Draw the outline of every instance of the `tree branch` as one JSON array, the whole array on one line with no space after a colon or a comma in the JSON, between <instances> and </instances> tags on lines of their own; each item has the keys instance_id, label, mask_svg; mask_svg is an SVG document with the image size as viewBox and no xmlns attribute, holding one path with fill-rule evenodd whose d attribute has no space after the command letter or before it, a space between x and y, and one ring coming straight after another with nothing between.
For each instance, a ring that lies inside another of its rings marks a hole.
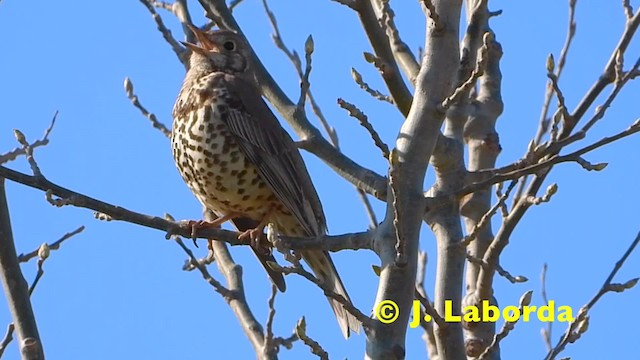
<instances>
[{"instance_id":1,"label":"tree branch","mask_svg":"<svg viewBox=\"0 0 640 360\"><path fill-rule=\"evenodd\" d=\"M44 353L30 299L29 289L19 265L12 233L11 224L7 202L5 188L5 179L0 176L0 272L5 295L12 315L14 325L18 335L20 351L23 359L28 360L44 360Z\"/></svg>"},{"instance_id":2,"label":"tree branch","mask_svg":"<svg viewBox=\"0 0 640 360\"><path fill-rule=\"evenodd\" d=\"M401 75L392 50L385 30L378 21L378 15L383 9L378 8L379 0L359 0L357 11L358 16L376 56L381 60L381 67L379 67L382 77L399 111L406 117L408 114L411 106L412 96Z\"/></svg>"},{"instance_id":3,"label":"tree branch","mask_svg":"<svg viewBox=\"0 0 640 360\"><path fill-rule=\"evenodd\" d=\"M388 193L386 218L378 228L374 242L374 248L382 260L380 279L376 300L376 305L384 300L393 300L400 309L399 317L391 324L376 322L367 335L366 358L400 359L405 357L405 334L411 306L414 299L419 237L425 206L423 187L426 169L436 144L444 117L440 104L452 92L459 56L459 26L462 1L440 1L433 1L443 24L443 30L435 33L432 28L426 27L425 54L417 80L415 94L407 117L401 128L396 141L397 162L390 171L397 173L397 188L401 189L396 200ZM439 357L463 358L461 326L449 323L446 331L436 328ZM361 7L360 14L371 41L383 41L385 34L378 40L371 39L380 31L370 2L365 1ZM394 229L394 200L400 212L399 223L402 233L407 262L405 266L396 266L396 235ZM442 287L456 288L456 278L437 286L434 300L436 311L444 313L444 299L451 299L452 292ZM440 258L437 271L444 270ZM459 297L460 281L456 290ZM388 49L388 41L383 45ZM439 251L444 249L439 244Z\"/></svg>"},{"instance_id":4,"label":"tree branch","mask_svg":"<svg viewBox=\"0 0 640 360\"><path fill-rule=\"evenodd\" d=\"M630 289L636 285L639 279L637 278L630 280L623 284L616 284L612 283L613 279L617 273L622 267L629 256L640 242L640 231L629 246L623 255L617 262L607 278L599 290L589 302L581 308L577 317L574 321L570 323L566 331L555 347L548 352L544 360L552 360L570 343L572 343L579 339L582 334L587 330L589 317L588 313L600 299L604 295L609 292L621 292L625 290Z\"/></svg>"},{"instance_id":5,"label":"tree branch","mask_svg":"<svg viewBox=\"0 0 640 360\"><path fill-rule=\"evenodd\" d=\"M83 194L70 190L51 182L43 177L31 176L0 166L0 176L33 188L41 190L62 198L64 204L90 209L102 214L109 216L111 220L123 221L164 231L169 235L179 235L187 238L214 239L234 245L249 245L250 240L238 240L239 233L222 229L210 228L197 228L194 233L192 227L184 223L170 221L160 217L142 214L92 198ZM306 238L282 237L283 246L293 250L306 249L318 249L328 251L339 251L349 249L355 250L360 249L372 249L372 231L331 236L325 236L318 238Z\"/></svg>"},{"instance_id":6,"label":"tree branch","mask_svg":"<svg viewBox=\"0 0 640 360\"><path fill-rule=\"evenodd\" d=\"M50 126L46 129L44 134L42 138L28 145L29 148L33 149L37 147L44 146L48 145L49 141L49 136L54 126L59 111L56 111L51 121ZM26 154L26 148L22 145L4 154L0 154L0 165L14 160L19 156Z\"/></svg>"}]
</instances>

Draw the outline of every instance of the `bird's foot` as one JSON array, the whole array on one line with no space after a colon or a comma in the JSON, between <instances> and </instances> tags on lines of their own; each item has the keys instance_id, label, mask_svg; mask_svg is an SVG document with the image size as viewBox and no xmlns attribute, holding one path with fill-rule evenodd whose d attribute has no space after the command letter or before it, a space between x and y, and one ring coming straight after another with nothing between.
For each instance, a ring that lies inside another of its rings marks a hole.
<instances>
[{"instance_id":1,"label":"bird's foot","mask_svg":"<svg viewBox=\"0 0 640 360\"><path fill-rule=\"evenodd\" d=\"M238 235L238 239L243 240L249 238L250 242L250 246L255 249L259 253L265 255L270 254L270 247L266 245L264 241L262 241L264 237L263 231L265 226L262 225L252 229L247 230Z\"/></svg>"},{"instance_id":2,"label":"bird's foot","mask_svg":"<svg viewBox=\"0 0 640 360\"><path fill-rule=\"evenodd\" d=\"M234 214L230 214L218 218L212 221L198 220L192 220L184 221L182 226L183 226L191 231L191 238L193 241L195 246L198 247L196 240L197 239L196 234L199 229L214 228L220 228L223 223L232 219L237 215ZM213 240L209 240L208 247L209 249L212 246L211 241Z\"/></svg>"}]
</instances>

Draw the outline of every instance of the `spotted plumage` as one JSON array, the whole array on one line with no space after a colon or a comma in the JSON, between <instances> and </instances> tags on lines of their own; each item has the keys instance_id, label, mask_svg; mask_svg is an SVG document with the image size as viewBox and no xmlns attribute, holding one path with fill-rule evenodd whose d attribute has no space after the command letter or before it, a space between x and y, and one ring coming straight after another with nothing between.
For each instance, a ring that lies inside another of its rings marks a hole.
<instances>
[{"instance_id":1,"label":"spotted plumage","mask_svg":"<svg viewBox=\"0 0 640 360\"><path fill-rule=\"evenodd\" d=\"M230 219L237 228L255 240L263 236L263 226L269 223L275 224L280 234L288 236L309 237L321 236L326 233L326 222L320 201L299 152L291 138L282 127L262 98L254 81L248 61L250 49L240 36L230 31L203 32L193 29L200 45L184 44L191 49L190 66L173 111L172 149L175 162L185 182L200 202L222 219ZM324 282L335 292L350 300L329 255L325 251L307 250L300 253L318 278ZM337 302L328 298L345 338L349 336L349 330L359 331L360 323ZM253 247L272 280L284 292L285 286L283 275L269 267L266 262L275 260L272 255Z\"/></svg>"}]
</instances>

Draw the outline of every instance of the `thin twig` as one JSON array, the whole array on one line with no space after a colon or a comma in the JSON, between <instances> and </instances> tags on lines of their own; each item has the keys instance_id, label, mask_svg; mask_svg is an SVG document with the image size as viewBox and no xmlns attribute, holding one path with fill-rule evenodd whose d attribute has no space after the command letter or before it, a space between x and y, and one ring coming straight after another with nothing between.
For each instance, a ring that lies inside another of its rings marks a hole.
<instances>
[{"instance_id":1,"label":"thin twig","mask_svg":"<svg viewBox=\"0 0 640 360\"><path fill-rule=\"evenodd\" d=\"M2 342L0 342L0 359L6 349L6 348L11 342L13 339L13 334L15 327L13 323L10 323L7 328L7 330L4 337L3 338Z\"/></svg>"},{"instance_id":2,"label":"thin twig","mask_svg":"<svg viewBox=\"0 0 640 360\"><path fill-rule=\"evenodd\" d=\"M49 126L46 130L42 138L33 142L28 146L32 149L42 146L46 146L49 142L49 136L55 124L58 113L56 110ZM17 157L25 154L25 149L22 145L4 154L0 154L0 165L16 159Z\"/></svg>"},{"instance_id":3,"label":"thin twig","mask_svg":"<svg viewBox=\"0 0 640 360\"><path fill-rule=\"evenodd\" d=\"M397 185L398 175L400 172L400 166L399 156L396 148L394 148L389 156L389 186L391 190L393 202L392 201L393 217L392 222L395 234L395 247L396 253L395 264L400 267L404 267L407 263L406 242L400 220L401 215L398 203L400 192L399 186Z\"/></svg>"},{"instance_id":4,"label":"thin twig","mask_svg":"<svg viewBox=\"0 0 640 360\"><path fill-rule=\"evenodd\" d=\"M356 83L360 88L364 90L368 93L373 97L378 100L386 102L393 104L393 100L390 96L383 94L379 91L370 87L363 79L361 75L355 68L351 68L351 73L352 77Z\"/></svg>"},{"instance_id":5,"label":"thin twig","mask_svg":"<svg viewBox=\"0 0 640 360\"><path fill-rule=\"evenodd\" d=\"M344 109L348 112L350 116L358 120L361 126L366 129L369 134L377 147L381 150L382 154L385 159L389 159L390 152L388 146L382 140L369 121L367 116L359 109L353 104L346 101L339 97L337 101L340 107Z\"/></svg>"},{"instance_id":6,"label":"thin twig","mask_svg":"<svg viewBox=\"0 0 640 360\"><path fill-rule=\"evenodd\" d=\"M124 86L128 99L132 102L133 106L140 110L140 111L152 124L152 126L162 132L167 138L171 138L171 131L165 125L158 121L156 116L148 111L140 102L138 96L134 92L134 88L133 84L127 76L124 81Z\"/></svg>"},{"instance_id":7,"label":"thin twig","mask_svg":"<svg viewBox=\"0 0 640 360\"><path fill-rule=\"evenodd\" d=\"M512 170L512 166L507 166L511 171L503 172L497 169L492 177L486 180L470 184L455 194L461 196L474 192L500 182L516 179L528 174L534 174L560 163L569 162L578 162L581 156L589 152L625 137L632 135L640 131L640 119L638 119L628 128L612 136L606 137L567 155L555 155L534 165L524 166L517 166L515 170ZM585 133L580 133L582 139Z\"/></svg>"},{"instance_id":8,"label":"thin twig","mask_svg":"<svg viewBox=\"0 0 640 360\"><path fill-rule=\"evenodd\" d=\"M22 147L27 160L30 166L31 170L35 177L39 178L43 177L42 173L34 157L33 153L33 149L27 140L24 134L18 129L14 129L14 136L18 142Z\"/></svg>"},{"instance_id":9,"label":"thin twig","mask_svg":"<svg viewBox=\"0 0 640 360\"><path fill-rule=\"evenodd\" d=\"M310 34L305 42L305 69L303 75L301 79L301 89L299 99L297 105L297 111L304 112L305 102L310 86L309 78L312 68L312 54L314 50L314 43L313 39Z\"/></svg>"},{"instance_id":10,"label":"thin twig","mask_svg":"<svg viewBox=\"0 0 640 360\"><path fill-rule=\"evenodd\" d=\"M453 104L459 101L461 96L468 93L471 88L475 85L479 77L483 75L487 61L487 57L486 55L489 49L489 44L494 41L494 35L490 32L486 32L483 37L483 44L479 51L479 56L478 56L475 68L467 80L455 89L452 94L443 101L441 106L443 110L447 109Z\"/></svg>"},{"instance_id":11,"label":"thin twig","mask_svg":"<svg viewBox=\"0 0 640 360\"><path fill-rule=\"evenodd\" d=\"M306 334L306 321L303 316L298 322L295 329L295 332L298 338L302 340L304 344L308 346L313 354L318 356L322 360L328 360L329 356L328 354L317 341L314 340Z\"/></svg>"},{"instance_id":12,"label":"thin twig","mask_svg":"<svg viewBox=\"0 0 640 360\"><path fill-rule=\"evenodd\" d=\"M495 270L498 274L506 279L513 284L527 282L528 278L524 276L520 275L514 276L507 271L499 264L495 264ZM475 257L467 253L466 258L469 262L480 266L484 268L490 268L490 265L484 260L480 258Z\"/></svg>"},{"instance_id":13,"label":"thin twig","mask_svg":"<svg viewBox=\"0 0 640 360\"><path fill-rule=\"evenodd\" d=\"M424 283L424 279L426 275L427 257L427 253L422 251L418 253L418 265L416 277L416 299L418 295L424 300L420 302L425 308L425 313L428 313L435 320L442 329L446 324L444 321L438 322L440 317L436 310L434 308L427 294ZM428 351L429 359L437 359L438 352L435 337L434 330L432 322L421 321L420 323L424 330L423 340L425 341ZM429 307L425 307L426 303ZM433 311L429 313L426 311Z\"/></svg>"},{"instance_id":14,"label":"thin twig","mask_svg":"<svg viewBox=\"0 0 640 360\"><path fill-rule=\"evenodd\" d=\"M66 233L56 241L52 243L47 245L50 250L55 250L59 249L62 243L68 239L82 232L86 228L83 226L81 226L76 229L70 232ZM27 262L33 258L38 257L39 248L28 253L18 255L18 260L20 263Z\"/></svg>"},{"instance_id":15,"label":"thin twig","mask_svg":"<svg viewBox=\"0 0 640 360\"><path fill-rule=\"evenodd\" d=\"M276 312L274 304L275 304L275 300L278 290L276 286L273 283L271 289L271 294L268 300L268 306L269 310L268 317L266 323L266 327L263 353L268 357L273 357L277 351L277 347L275 346L273 328L273 323L275 316Z\"/></svg>"},{"instance_id":16,"label":"thin twig","mask_svg":"<svg viewBox=\"0 0 640 360\"><path fill-rule=\"evenodd\" d=\"M581 308L577 317L574 321L570 323L566 331L554 348L547 353L545 360L550 360L555 358L559 353L563 351L568 344L574 342L587 330L588 318L588 313L602 297L604 295L609 292L621 292L631 288L637 284L638 278L630 280L622 284L616 284L612 283L613 279L617 273L622 267L629 256L640 242L640 231L629 246L621 258L617 261L612 270L597 293L592 298L588 303Z\"/></svg>"},{"instance_id":17,"label":"thin twig","mask_svg":"<svg viewBox=\"0 0 640 360\"><path fill-rule=\"evenodd\" d=\"M505 192L505 193L500 196L498 200L480 219L477 224L473 227L472 231L467 234L459 244L463 247L467 247L477 236L481 229L487 225L490 221L493 216L497 211L503 207L510 194L510 193L515 186L517 182L513 179Z\"/></svg>"},{"instance_id":18,"label":"thin twig","mask_svg":"<svg viewBox=\"0 0 640 360\"><path fill-rule=\"evenodd\" d=\"M139 0L148 10L156 23L158 29L161 33L166 42L169 44L181 63L186 66L188 62L188 52L173 36L171 32L165 25L160 15L156 11L153 2L148 0Z\"/></svg>"},{"instance_id":19,"label":"thin twig","mask_svg":"<svg viewBox=\"0 0 640 360\"><path fill-rule=\"evenodd\" d=\"M483 360L488 358L489 354L493 351L498 348L500 341L507 337L509 333L513 330L520 317L519 316L513 321L505 321L500 331L496 334L494 336L492 341L478 358L478 360ZM533 291L528 291L521 296L519 303L519 312L522 313L525 306L529 306L531 302L532 295Z\"/></svg>"},{"instance_id":20,"label":"thin twig","mask_svg":"<svg viewBox=\"0 0 640 360\"><path fill-rule=\"evenodd\" d=\"M566 59L576 31L575 11L577 0L569 0L569 12L568 27L565 42L561 51L557 66L555 68L555 76L558 81L560 79L566 63ZM553 94L553 90L551 82L548 82L543 103L537 131L531 149L541 143L543 137L549 130L550 119L548 117L549 107L551 103L551 99ZM527 182L528 176L525 176L520 180L518 188L514 197L514 203L521 197Z\"/></svg>"},{"instance_id":21,"label":"thin twig","mask_svg":"<svg viewBox=\"0 0 640 360\"><path fill-rule=\"evenodd\" d=\"M357 14L375 54L364 53L366 62L373 63L378 70L397 108L404 117L408 115L413 99L413 95L402 76L402 74L395 57L396 56L388 39L386 27L380 25L379 16L382 10L379 1L358 1L358 7Z\"/></svg>"},{"instance_id":22,"label":"thin twig","mask_svg":"<svg viewBox=\"0 0 640 360\"><path fill-rule=\"evenodd\" d=\"M234 292L228 289L224 286L221 283L211 276L206 267L198 262L198 260L193 253L184 243L180 237L176 237L175 241L183 250L187 254L192 265L199 270L204 280L206 280L214 289L217 292L228 302L235 298Z\"/></svg>"}]
</instances>

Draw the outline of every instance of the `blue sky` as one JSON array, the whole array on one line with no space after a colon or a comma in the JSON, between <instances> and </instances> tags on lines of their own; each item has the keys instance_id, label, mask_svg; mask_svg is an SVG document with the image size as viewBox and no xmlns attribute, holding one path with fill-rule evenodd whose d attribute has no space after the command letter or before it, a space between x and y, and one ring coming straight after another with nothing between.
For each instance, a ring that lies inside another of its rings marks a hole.
<instances>
[{"instance_id":1,"label":"blue sky","mask_svg":"<svg viewBox=\"0 0 640 360\"><path fill-rule=\"evenodd\" d=\"M143 104L167 124L185 71L162 38L148 12L138 1L98 2L32 2L5 0L0 5L0 42L4 50L0 65L0 153L16 147L12 129L20 128L30 140L40 137L57 109L60 113L48 147L36 150L36 157L45 175L52 181L101 200L151 215L171 214L178 219L200 219L200 207L180 178L172 162L168 140L152 127L127 100L122 87L124 77L130 77ZM69 207L55 208L46 203L43 193L9 182L7 186L17 250L24 253L84 224L86 231L65 243L45 264L46 272L32 299L46 353L50 359L185 359L216 353L254 359L253 351L226 303L198 274L180 271L186 255L160 232L120 222L95 221L91 211ZM501 261L503 268L531 279L528 283L513 285L498 277L495 282L496 295L501 305L515 305L523 292L534 289L533 304L541 304L539 277L543 262L549 263L547 290L551 300L579 309L595 293L638 230L638 190L640 137L631 137L585 156L589 161L610 163L605 172L586 172L575 163L556 167L546 181L559 183L559 190L552 202L530 209L513 235ZM364 130L335 104L337 96L359 105L388 144L392 144L403 119L392 107L372 99L352 82L349 69L354 66L372 86L385 91L377 73L362 57L362 52L371 50L352 10L327 0L288 1L271 0L286 43L300 51L308 34L314 34L315 44L311 82L315 97L339 134L343 151L360 163L383 174L387 167ZM566 36L567 2L546 0L532 3L498 0L489 2L492 10L504 9L504 13L491 22L505 53L502 61L504 112L497 125L503 149L498 165L509 164L523 154L536 129L546 82L545 59L550 52L558 55ZM598 77L625 26L620 1L579 1L577 13L577 34L560 84L571 109ZM288 336L301 315L307 316L307 333L323 344L333 358L362 358L365 339L362 334L345 342L320 291L304 280L289 276L287 292L276 297L277 313L274 328L278 335ZM591 313L590 330L562 354L576 358L629 358L637 342L634 322L628 320L640 302L640 291L636 288L623 294L607 294ZM303 154L322 200L332 234L364 230L369 222L352 186L341 179L317 158ZM296 100L300 85L289 61L271 44L271 28L259 0L247 0L236 9L237 19L263 61L286 92ZM378 281L370 266L379 262L373 253L343 251L332 256L355 304L366 313L371 309ZM623 129L638 118L639 84L631 83L585 141L590 142ZM247 293L256 318L266 321L269 286L263 271L248 248L233 248L234 259L243 265ZM539 360L546 352L539 333L543 323L519 323L502 345L503 356ZM424 42L424 19L415 2L392 1L401 34L414 50ZM418 328L407 334L407 359L424 358L425 348ZM640 254L633 254L616 278L619 283L640 275ZM309 350L297 342L292 351L281 351L281 359L310 358ZM425 226L420 246L435 260L434 238ZM640 48L636 40L628 51L627 62L636 61ZM177 35L180 27L169 13L159 11ZM6 307L0 307L0 329L11 321ZM428 290L432 289L435 265L432 261L427 268ZM197 2L191 4L195 22L204 23ZM35 275L35 262L22 266L28 280ZM6 351L4 359L18 359L15 343ZM29 172L24 158L9 167ZM564 324L554 324L554 340L564 331ZM373 201L379 218L383 217L383 203Z\"/></svg>"}]
</instances>

